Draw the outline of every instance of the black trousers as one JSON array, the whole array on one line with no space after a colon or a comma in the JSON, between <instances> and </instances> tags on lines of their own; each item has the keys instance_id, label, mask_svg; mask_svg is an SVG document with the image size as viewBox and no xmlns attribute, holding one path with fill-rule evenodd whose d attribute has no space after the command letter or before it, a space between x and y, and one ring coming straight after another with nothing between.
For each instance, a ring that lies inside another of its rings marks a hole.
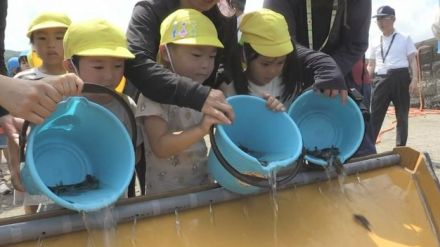
<instances>
[{"instance_id":1,"label":"black trousers","mask_svg":"<svg viewBox=\"0 0 440 247\"><path fill-rule=\"evenodd\" d=\"M0 74L5 75L7 75L7 72L5 64L5 60L4 56L5 48L4 42L5 38L6 18L7 14L8 1L6 0L0 0Z\"/></svg>"},{"instance_id":2,"label":"black trousers","mask_svg":"<svg viewBox=\"0 0 440 247\"><path fill-rule=\"evenodd\" d=\"M408 118L410 103L409 85L411 80L408 68L402 68L400 69L389 70L387 74L382 76L376 75L374 79L371 104L371 122L374 135L374 140L376 140L378 136L390 102L392 102L395 108L397 124L396 129L396 146L405 146L408 138Z\"/></svg>"}]
</instances>

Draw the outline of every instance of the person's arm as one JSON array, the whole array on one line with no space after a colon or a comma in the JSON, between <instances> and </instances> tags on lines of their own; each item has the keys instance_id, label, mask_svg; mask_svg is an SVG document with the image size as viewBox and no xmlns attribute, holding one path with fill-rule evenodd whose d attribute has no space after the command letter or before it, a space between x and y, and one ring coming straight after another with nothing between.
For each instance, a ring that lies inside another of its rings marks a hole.
<instances>
[{"instance_id":1,"label":"person's arm","mask_svg":"<svg viewBox=\"0 0 440 247\"><path fill-rule=\"evenodd\" d=\"M228 123L234 118L232 109L226 102L223 94L218 90L211 90L210 87L204 86L185 77L183 77L171 72L155 61L159 46L160 37L159 28L162 20L159 13L147 1L143 1L136 4L134 8L127 32L128 46L130 50L136 57L132 60L127 60L125 72L126 77L136 86L143 95L159 103L177 105L191 108L212 115L220 120L224 123Z\"/></svg>"},{"instance_id":2,"label":"person's arm","mask_svg":"<svg viewBox=\"0 0 440 247\"><path fill-rule=\"evenodd\" d=\"M348 95L344 77L341 72L337 64L329 55L309 49L299 45L296 45L297 51L297 56L300 62L299 64L304 72L304 78L301 78L300 81L304 81L306 88L313 85L314 88L322 91L325 95L329 96L333 96L337 94L341 94L342 100L345 101Z\"/></svg>"},{"instance_id":3,"label":"person's arm","mask_svg":"<svg viewBox=\"0 0 440 247\"><path fill-rule=\"evenodd\" d=\"M368 62L367 69L369 76L371 82L374 78L374 75L376 63L376 60L374 59L368 59Z\"/></svg>"},{"instance_id":4,"label":"person's arm","mask_svg":"<svg viewBox=\"0 0 440 247\"><path fill-rule=\"evenodd\" d=\"M8 114L8 111L2 107L0 105L0 117L4 116Z\"/></svg>"},{"instance_id":5,"label":"person's arm","mask_svg":"<svg viewBox=\"0 0 440 247\"><path fill-rule=\"evenodd\" d=\"M410 89L412 93L418 85L419 80L419 71L417 61L416 53L413 53L408 56L408 57L411 73L412 78L410 84Z\"/></svg>"},{"instance_id":6,"label":"person's arm","mask_svg":"<svg viewBox=\"0 0 440 247\"><path fill-rule=\"evenodd\" d=\"M0 75L0 105L12 115L22 118L34 123L39 123L43 122L44 118L53 112L57 103L62 100L62 96L78 95L82 91L83 81L74 74L68 74L59 77L47 78L37 81L30 81L15 79Z\"/></svg>"},{"instance_id":7,"label":"person's arm","mask_svg":"<svg viewBox=\"0 0 440 247\"><path fill-rule=\"evenodd\" d=\"M327 52L324 47L323 52L328 53L336 62L339 66L344 76L348 74L352 69L353 65L359 60L366 51L368 47L369 34L369 30L371 19L371 0L353 0L349 1L346 1L347 6L346 21L340 28L340 32L339 45Z\"/></svg>"},{"instance_id":8,"label":"person's arm","mask_svg":"<svg viewBox=\"0 0 440 247\"><path fill-rule=\"evenodd\" d=\"M128 46L131 52L135 55L135 59L131 60L127 60L127 65L125 71L126 76L140 91L145 96L160 103L189 107L200 111L209 93L209 88L201 85L188 78L182 77L173 73L156 62L156 57L158 52L160 37L159 29L162 19L153 7L147 1L136 3L127 31Z\"/></svg>"},{"instance_id":9,"label":"person's arm","mask_svg":"<svg viewBox=\"0 0 440 247\"><path fill-rule=\"evenodd\" d=\"M344 76L342 74L339 68L333 59L328 55L324 53L312 50L304 47L300 45L296 45L298 59L300 60L306 75L306 81L313 82L315 88L322 89L335 89L342 90L346 89Z\"/></svg>"},{"instance_id":10,"label":"person's arm","mask_svg":"<svg viewBox=\"0 0 440 247\"><path fill-rule=\"evenodd\" d=\"M410 84L410 89L412 93L418 85L419 73L419 69L417 61L417 50L410 36L408 36L406 42L407 42L406 47L406 52L410 69L412 78Z\"/></svg>"},{"instance_id":11,"label":"person's arm","mask_svg":"<svg viewBox=\"0 0 440 247\"><path fill-rule=\"evenodd\" d=\"M165 120L158 116L146 116L143 121L144 128L148 137L148 140L153 153L160 158L166 158L180 153L187 149L194 144L201 140L204 136L208 134L209 127L216 123L215 119L205 115L202 123L180 132L170 132L168 128L168 124Z\"/></svg>"}]
</instances>

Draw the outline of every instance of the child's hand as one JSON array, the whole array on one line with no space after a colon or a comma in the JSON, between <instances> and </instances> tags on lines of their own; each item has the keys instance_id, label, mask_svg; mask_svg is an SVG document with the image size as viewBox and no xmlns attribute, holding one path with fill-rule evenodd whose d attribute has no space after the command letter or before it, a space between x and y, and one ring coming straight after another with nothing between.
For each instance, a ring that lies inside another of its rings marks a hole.
<instances>
[{"instance_id":1,"label":"child's hand","mask_svg":"<svg viewBox=\"0 0 440 247\"><path fill-rule=\"evenodd\" d=\"M286 110L283 104L278 100L274 97L267 93L264 93L263 98L266 99L267 103L267 107L274 111L281 112Z\"/></svg>"},{"instance_id":2,"label":"child's hand","mask_svg":"<svg viewBox=\"0 0 440 247\"><path fill-rule=\"evenodd\" d=\"M76 96L80 94L83 88L84 82L77 75L70 73L68 74L62 75L57 77L45 78L42 80L51 85L62 95L65 96Z\"/></svg>"},{"instance_id":3,"label":"child's hand","mask_svg":"<svg viewBox=\"0 0 440 247\"><path fill-rule=\"evenodd\" d=\"M204 133L209 133L210 128L215 124L219 124L223 123L223 122L209 115L204 114L202 121L200 122L199 126L203 132Z\"/></svg>"}]
</instances>

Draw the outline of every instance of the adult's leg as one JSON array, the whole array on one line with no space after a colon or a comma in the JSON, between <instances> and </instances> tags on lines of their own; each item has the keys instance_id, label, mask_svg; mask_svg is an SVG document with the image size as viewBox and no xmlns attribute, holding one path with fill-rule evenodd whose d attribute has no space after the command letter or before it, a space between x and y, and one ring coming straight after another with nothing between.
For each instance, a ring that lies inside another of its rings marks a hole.
<instances>
[{"instance_id":1,"label":"adult's leg","mask_svg":"<svg viewBox=\"0 0 440 247\"><path fill-rule=\"evenodd\" d=\"M373 134L373 141L376 141L379 134L390 102L389 91L389 84L388 86L389 78L387 77L376 77L374 81L372 93L371 107L370 124L371 130Z\"/></svg>"},{"instance_id":2,"label":"adult's leg","mask_svg":"<svg viewBox=\"0 0 440 247\"><path fill-rule=\"evenodd\" d=\"M5 64L5 60L4 56L5 48L4 42L5 36L6 20L7 12L8 1L6 0L0 0L0 74L5 75L7 75L7 70Z\"/></svg>"},{"instance_id":3,"label":"adult's leg","mask_svg":"<svg viewBox=\"0 0 440 247\"><path fill-rule=\"evenodd\" d=\"M394 75L393 76L391 99L395 107L397 124L396 127L396 146L405 146L407 141L408 135L408 119L410 103L409 84L411 80L408 70L403 72L399 72Z\"/></svg>"}]
</instances>

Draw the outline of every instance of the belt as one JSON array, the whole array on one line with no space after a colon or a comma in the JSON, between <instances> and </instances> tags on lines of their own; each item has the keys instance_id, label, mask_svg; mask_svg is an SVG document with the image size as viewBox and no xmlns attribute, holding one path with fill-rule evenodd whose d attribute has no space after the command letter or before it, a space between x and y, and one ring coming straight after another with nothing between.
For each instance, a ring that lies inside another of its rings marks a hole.
<instances>
[{"instance_id":1,"label":"belt","mask_svg":"<svg viewBox=\"0 0 440 247\"><path fill-rule=\"evenodd\" d=\"M409 72L408 67L406 67L402 68L390 69L386 72L388 73L382 74L375 74L375 76L383 78L396 73L407 72Z\"/></svg>"}]
</instances>

